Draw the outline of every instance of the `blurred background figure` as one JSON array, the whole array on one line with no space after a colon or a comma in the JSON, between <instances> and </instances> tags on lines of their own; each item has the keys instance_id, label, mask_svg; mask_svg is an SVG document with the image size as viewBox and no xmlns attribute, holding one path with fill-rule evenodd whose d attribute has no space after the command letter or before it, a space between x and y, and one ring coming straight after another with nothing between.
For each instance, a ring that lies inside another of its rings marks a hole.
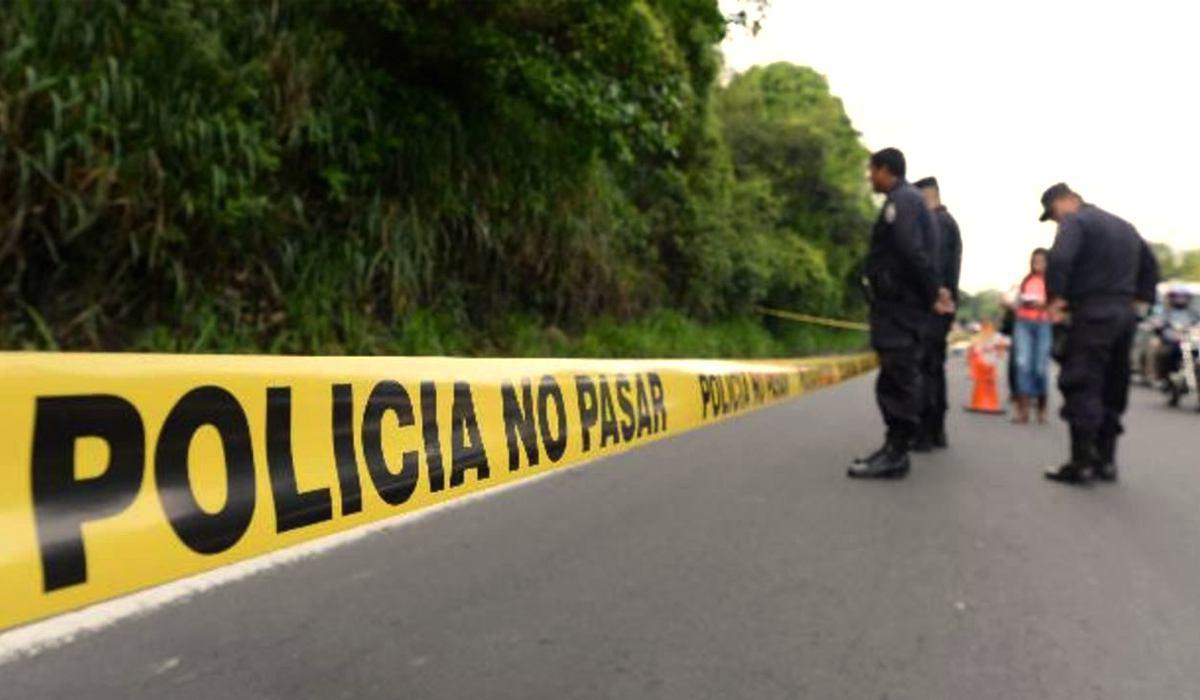
<instances>
[{"instance_id":1,"label":"blurred background figure","mask_svg":"<svg viewBox=\"0 0 1200 700\"><path fill-rule=\"evenodd\" d=\"M1192 352L1189 340L1194 328L1200 326L1200 308L1195 307L1193 291L1184 284L1174 284L1167 288L1161 316L1153 322L1155 337L1152 345L1157 379L1169 396L1171 406L1178 405L1182 395L1180 390L1187 384L1175 381L1174 375L1180 371L1184 362L1183 352Z\"/></svg>"},{"instance_id":2,"label":"blurred background figure","mask_svg":"<svg viewBox=\"0 0 1200 700\"><path fill-rule=\"evenodd\" d=\"M1048 387L1047 377L1053 336L1050 318L1047 310L1048 298L1045 277L1048 250L1039 247L1031 255L1030 270L1018 286L1014 299L1013 353L1015 374L1015 414L1013 419L1015 423L1029 423L1031 408L1036 406L1038 423L1045 423Z\"/></svg>"},{"instance_id":3,"label":"blurred background figure","mask_svg":"<svg viewBox=\"0 0 1200 700\"><path fill-rule=\"evenodd\" d=\"M934 448L946 448L948 444L945 419L948 408L946 365L948 338L953 325L959 296L959 284L962 256L962 238L957 222L942 202L938 180L934 177L926 177L914 182L924 198L935 224L937 249L933 253L940 286L938 307L929 319L922 361L922 371L924 379L925 399L921 428L913 447L914 451L928 451Z\"/></svg>"}]
</instances>

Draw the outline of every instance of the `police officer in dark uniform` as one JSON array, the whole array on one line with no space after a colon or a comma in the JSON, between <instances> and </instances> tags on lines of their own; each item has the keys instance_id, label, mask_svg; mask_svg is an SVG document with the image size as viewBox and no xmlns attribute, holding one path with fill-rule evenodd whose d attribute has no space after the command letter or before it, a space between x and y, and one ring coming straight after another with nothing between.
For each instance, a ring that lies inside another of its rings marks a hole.
<instances>
[{"instance_id":1,"label":"police officer in dark uniform","mask_svg":"<svg viewBox=\"0 0 1200 700\"><path fill-rule=\"evenodd\" d=\"M856 460L847 471L850 478L901 478L908 473L910 466L908 451L919 430L924 397L920 369L925 331L930 323L939 288L931 254L936 248L933 219L918 190L905 180L906 166L904 155L898 149L886 148L870 157L870 181L875 192L886 194L886 200L873 229L864 271L870 306L871 343L880 358L880 369L876 385L876 398L887 429L884 445L868 457Z\"/></svg>"},{"instance_id":2,"label":"police officer in dark uniform","mask_svg":"<svg viewBox=\"0 0 1200 700\"><path fill-rule=\"evenodd\" d=\"M914 451L927 451L933 448L945 448L948 444L945 426L945 418L948 408L946 372L947 341L954 319L953 307L957 306L962 254L962 240L958 224L941 201L939 185L935 177L926 177L914 183L923 196L935 222L937 250L933 256L941 287L939 291L946 311L933 314L927 335L921 372L925 383L925 401L921 429L913 446Z\"/></svg>"},{"instance_id":3,"label":"police officer in dark uniform","mask_svg":"<svg viewBox=\"0 0 1200 700\"><path fill-rule=\"evenodd\" d=\"M1160 273L1153 252L1131 224L1085 201L1062 182L1047 189L1042 197L1041 221L1054 220L1059 228L1049 256L1046 278L1052 318L1062 319L1069 310L1070 320L1060 358L1059 387L1064 397L1063 417L1070 425L1071 451L1069 462L1045 472L1048 479L1069 483L1083 483L1092 478L1109 482L1117 480L1116 445L1122 431L1121 418L1126 408L1131 369L1130 351L1137 320L1135 301L1152 302Z\"/></svg>"}]
</instances>

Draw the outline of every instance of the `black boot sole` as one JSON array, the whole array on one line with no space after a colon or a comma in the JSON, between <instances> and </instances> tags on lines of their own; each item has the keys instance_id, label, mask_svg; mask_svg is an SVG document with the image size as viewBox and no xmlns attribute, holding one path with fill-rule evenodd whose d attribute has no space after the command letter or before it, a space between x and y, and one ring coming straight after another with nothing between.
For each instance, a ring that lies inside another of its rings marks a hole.
<instances>
[{"instance_id":1,"label":"black boot sole","mask_svg":"<svg viewBox=\"0 0 1200 700\"><path fill-rule=\"evenodd\" d=\"M847 470L847 477L852 479L867 480L875 479L878 480L896 480L905 478L908 474L910 470L906 468L893 469L872 473L857 473L850 469Z\"/></svg>"},{"instance_id":2,"label":"black boot sole","mask_svg":"<svg viewBox=\"0 0 1200 700\"><path fill-rule=\"evenodd\" d=\"M1042 475L1048 480L1058 483L1077 486L1086 486L1090 484L1091 480L1087 475L1077 473L1071 474L1063 474L1057 471L1046 470Z\"/></svg>"}]
</instances>

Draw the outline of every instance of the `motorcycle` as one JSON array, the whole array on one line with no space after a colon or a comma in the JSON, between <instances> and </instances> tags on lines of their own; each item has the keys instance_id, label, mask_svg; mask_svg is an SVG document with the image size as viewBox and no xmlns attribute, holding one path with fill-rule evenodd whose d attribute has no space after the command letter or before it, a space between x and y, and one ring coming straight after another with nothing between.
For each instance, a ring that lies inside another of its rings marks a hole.
<instances>
[{"instance_id":1,"label":"motorcycle","mask_svg":"<svg viewBox=\"0 0 1200 700\"><path fill-rule=\"evenodd\" d=\"M1200 359L1200 324L1195 325L1173 324L1163 330L1163 339L1165 343L1178 349L1178 360L1164 378L1164 391L1168 397L1168 404L1173 407L1179 406L1184 396L1189 395L1196 398L1196 409L1200 411Z\"/></svg>"}]
</instances>

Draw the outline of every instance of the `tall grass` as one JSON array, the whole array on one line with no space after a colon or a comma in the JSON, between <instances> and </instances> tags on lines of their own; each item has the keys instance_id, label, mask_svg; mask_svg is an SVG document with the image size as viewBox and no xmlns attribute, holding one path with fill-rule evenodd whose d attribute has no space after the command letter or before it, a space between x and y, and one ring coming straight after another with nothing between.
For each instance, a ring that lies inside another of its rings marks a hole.
<instances>
[{"instance_id":1,"label":"tall grass","mask_svg":"<svg viewBox=\"0 0 1200 700\"><path fill-rule=\"evenodd\" d=\"M738 182L711 103L723 22L715 0L618 0L598 4L517 0L465 4L425 0L0 0L0 347L194 352L769 355L813 349L819 336L800 331L768 332L747 310L768 297L837 312L838 282L824 267L837 258L802 240L808 231L753 237L761 222L743 214L757 206Z\"/></svg>"}]
</instances>

